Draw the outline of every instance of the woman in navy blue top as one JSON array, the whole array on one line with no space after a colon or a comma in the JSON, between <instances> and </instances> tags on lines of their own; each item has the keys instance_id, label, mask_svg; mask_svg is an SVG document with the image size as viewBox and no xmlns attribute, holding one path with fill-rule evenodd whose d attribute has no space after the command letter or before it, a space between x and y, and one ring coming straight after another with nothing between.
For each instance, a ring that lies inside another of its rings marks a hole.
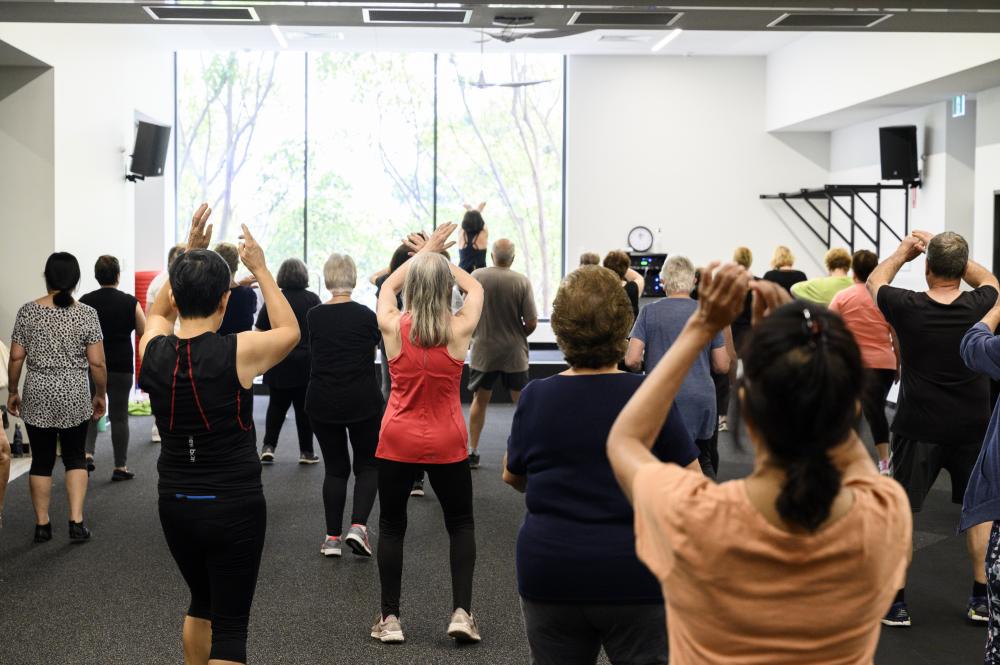
<instances>
[{"instance_id":1,"label":"woman in navy blue top","mask_svg":"<svg viewBox=\"0 0 1000 665\"><path fill-rule=\"evenodd\" d=\"M566 277L553 303L552 326L570 369L562 374L531 382L522 392L513 421L504 468L504 481L526 494L527 513L517 541L517 576L532 662L536 665L595 663L602 646L613 664L638 663L668 663L663 599L658 582L636 557L632 509L619 488L606 455L607 436L620 411L643 381L643 377L619 371L633 317L630 303L614 272L599 266L585 266ZM697 465L698 452L677 411L672 409L654 450L661 459L685 466Z\"/></svg>"},{"instance_id":2,"label":"woman in navy blue top","mask_svg":"<svg viewBox=\"0 0 1000 665\"><path fill-rule=\"evenodd\" d=\"M235 244L223 242L216 245L214 251L224 259L229 267L231 274L230 295L224 316L218 331L219 335L236 334L253 330L257 308L257 296L252 287L248 285L252 280L235 281L235 277L240 261L238 250Z\"/></svg>"}]
</instances>

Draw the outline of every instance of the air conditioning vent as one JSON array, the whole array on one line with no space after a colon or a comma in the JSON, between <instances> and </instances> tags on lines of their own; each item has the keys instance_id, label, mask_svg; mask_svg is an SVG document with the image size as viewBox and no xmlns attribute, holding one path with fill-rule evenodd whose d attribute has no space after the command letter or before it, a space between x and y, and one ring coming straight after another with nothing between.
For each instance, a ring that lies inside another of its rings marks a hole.
<instances>
[{"instance_id":1,"label":"air conditioning vent","mask_svg":"<svg viewBox=\"0 0 1000 665\"><path fill-rule=\"evenodd\" d=\"M174 21L207 22L221 21L228 22L259 22L259 18L254 7L187 6L143 6L144 10L156 21Z\"/></svg>"},{"instance_id":2,"label":"air conditioning vent","mask_svg":"<svg viewBox=\"0 0 1000 665\"><path fill-rule=\"evenodd\" d=\"M599 27L604 26L619 26L652 27L660 28L671 25L679 19L683 14L682 12L630 12L608 11L579 11L574 14L568 24L570 25Z\"/></svg>"},{"instance_id":3,"label":"air conditioning vent","mask_svg":"<svg viewBox=\"0 0 1000 665\"><path fill-rule=\"evenodd\" d=\"M374 24L467 24L471 18L472 10L403 9L373 9L365 8L363 12L365 23Z\"/></svg>"},{"instance_id":4,"label":"air conditioning vent","mask_svg":"<svg viewBox=\"0 0 1000 665\"><path fill-rule=\"evenodd\" d=\"M839 12L835 13L786 13L774 21L768 24L769 28L775 27L799 29L859 29L870 28L892 17L892 14L882 13Z\"/></svg>"}]
</instances>

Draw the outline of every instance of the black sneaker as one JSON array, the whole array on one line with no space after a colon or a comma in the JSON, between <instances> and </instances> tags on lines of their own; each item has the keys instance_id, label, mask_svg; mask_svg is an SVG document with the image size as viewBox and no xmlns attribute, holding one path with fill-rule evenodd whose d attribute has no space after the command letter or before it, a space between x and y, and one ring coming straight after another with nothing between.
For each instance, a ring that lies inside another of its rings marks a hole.
<instances>
[{"instance_id":1,"label":"black sneaker","mask_svg":"<svg viewBox=\"0 0 1000 665\"><path fill-rule=\"evenodd\" d=\"M968 604L967 615L968 619L974 623L989 623L989 608L988 601L986 596L973 596L969 598Z\"/></svg>"},{"instance_id":2,"label":"black sneaker","mask_svg":"<svg viewBox=\"0 0 1000 665\"><path fill-rule=\"evenodd\" d=\"M35 526L34 539L34 543L42 543L50 541L52 538L52 532L51 523Z\"/></svg>"},{"instance_id":3,"label":"black sneaker","mask_svg":"<svg viewBox=\"0 0 1000 665\"><path fill-rule=\"evenodd\" d=\"M315 453L301 453L299 459L299 464L306 465L310 465L319 463L320 459Z\"/></svg>"},{"instance_id":4,"label":"black sneaker","mask_svg":"<svg viewBox=\"0 0 1000 665\"><path fill-rule=\"evenodd\" d=\"M273 464L274 460L274 448L270 446L265 446L262 450L260 460L262 464Z\"/></svg>"},{"instance_id":5,"label":"black sneaker","mask_svg":"<svg viewBox=\"0 0 1000 665\"><path fill-rule=\"evenodd\" d=\"M470 452L468 456L469 465L471 469L478 469L480 466L480 455L476 452Z\"/></svg>"},{"instance_id":6,"label":"black sneaker","mask_svg":"<svg viewBox=\"0 0 1000 665\"><path fill-rule=\"evenodd\" d=\"M883 625L895 627L911 627L911 619L905 602L894 602L888 612L881 621Z\"/></svg>"},{"instance_id":7,"label":"black sneaker","mask_svg":"<svg viewBox=\"0 0 1000 665\"><path fill-rule=\"evenodd\" d=\"M115 468L113 472L111 479L112 482L127 481L135 478L135 473L127 469L119 469Z\"/></svg>"},{"instance_id":8,"label":"black sneaker","mask_svg":"<svg viewBox=\"0 0 1000 665\"><path fill-rule=\"evenodd\" d=\"M86 469L89 475L91 473L96 469L95 461L93 457L86 457Z\"/></svg>"},{"instance_id":9,"label":"black sneaker","mask_svg":"<svg viewBox=\"0 0 1000 665\"><path fill-rule=\"evenodd\" d=\"M88 528L81 522L77 522L69 521L69 536L71 543L76 544L83 543L90 539L91 534Z\"/></svg>"}]
</instances>

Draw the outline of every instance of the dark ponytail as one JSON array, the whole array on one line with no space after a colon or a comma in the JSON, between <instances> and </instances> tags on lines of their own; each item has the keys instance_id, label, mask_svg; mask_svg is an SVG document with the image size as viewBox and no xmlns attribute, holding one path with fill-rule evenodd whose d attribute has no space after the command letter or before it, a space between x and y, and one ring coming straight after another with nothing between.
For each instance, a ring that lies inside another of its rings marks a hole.
<instances>
[{"instance_id":1,"label":"dark ponytail","mask_svg":"<svg viewBox=\"0 0 1000 665\"><path fill-rule=\"evenodd\" d=\"M485 222L481 213L477 210L470 210L465 213L462 221L461 226L465 234L466 240L466 248L470 248L474 247L475 240L479 233L481 233L485 227Z\"/></svg>"},{"instance_id":2,"label":"dark ponytail","mask_svg":"<svg viewBox=\"0 0 1000 665\"><path fill-rule=\"evenodd\" d=\"M56 306L62 308L69 307L75 302L72 293L78 285L81 275L80 266L75 256L66 252L57 252L50 255L47 260L44 271L44 276L48 291L54 292L53 301Z\"/></svg>"},{"instance_id":3,"label":"dark ponytail","mask_svg":"<svg viewBox=\"0 0 1000 665\"><path fill-rule=\"evenodd\" d=\"M788 523L813 532L829 518L831 507L840 489L842 476L830 459L829 450L846 440L854 427L857 404L863 388L864 376L860 353L852 336L839 317L824 308L802 303L792 303L780 309L755 328L746 349L743 401L746 417L763 438L762 442L787 476L775 504L779 515Z\"/></svg>"}]
</instances>

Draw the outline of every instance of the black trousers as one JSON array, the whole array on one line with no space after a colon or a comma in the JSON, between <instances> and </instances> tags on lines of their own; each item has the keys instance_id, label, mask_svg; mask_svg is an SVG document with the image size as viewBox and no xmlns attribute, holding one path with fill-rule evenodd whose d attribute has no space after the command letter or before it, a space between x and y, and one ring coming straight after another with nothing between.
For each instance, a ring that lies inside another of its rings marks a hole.
<instances>
[{"instance_id":1,"label":"black trousers","mask_svg":"<svg viewBox=\"0 0 1000 665\"><path fill-rule=\"evenodd\" d=\"M705 476L715 480L718 474L720 461L718 447L718 429L717 426L712 436L708 439L701 439L694 441L699 450L699 463Z\"/></svg>"},{"instance_id":2,"label":"black trousers","mask_svg":"<svg viewBox=\"0 0 1000 665\"><path fill-rule=\"evenodd\" d=\"M866 373L864 390L862 394L862 410L872 432L875 444L889 443L890 436L889 425L885 411L887 396L895 380L895 370L885 369L867 369Z\"/></svg>"},{"instance_id":3,"label":"black trousers","mask_svg":"<svg viewBox=\"0 0 1000 665\"><path fill-rule=\"evenodd\" d=\"M713 372L711 375L715 388L716 394L717 416L727 416L729 411L731 391L730 373L718 374Z\"/></svg>"},{"instance_id":4,"label":"black trousers","mask_svg":"<svg viewBox=\"0 0 1000 665\"><path fill-rule=\"evenodd\" d=\"M133 381L133 373L121 372L107 372L107 391L108 415L111 425L111 435L114 458L114 466L118 468L126 468L130 434L128 418L128 407ZM95 454L98 431L98 422L91 420L89 424L86 439L86 453L90 455Z\"/></svg>"},{"instance_id":5,"label":"black trousers","mask_svg":"<svg viewBox=\"0 0 1000 665\"><path fill-rule=\"evenodd\" d=\"M51 477L55 465L57 442L60 446L62 459L66 471L86 469L85 447L87 431L89 419L71 428L43 428L24 423L30 441L32 457L29 475Z\"/></svg>"},{"instance_id":6,"label":"black trousers","mask_svg":"<svg viewBox=\"0 0 1000 665\"><path fill-rule=\"evenodd\" d=\"M340 536L342 532L348 481L353 467L355 478L351 523L366 525L375 501L378 488L378 469L375 459L382 414L378 413L369 419L353 423L328 423L312 419L312 428L318 439L324 462L325 472L323 487L323 500L325 512L327 536ZM353 456L353 464L348 448L349 443Z\"/></svg>"},{"instance_id":7,"label":"black trousers","mask_svg":"<svg viewBox=\"0 0 1000 665\"><path fill-rule=\"evenodd\" d=\"M305 401L307 386L284 389L269 387L269 399L265 421L265 431L263 446L276 448L280 432L290 406L294 408L295 417L300 453L313 454L313 433L309 418L305 411Z\"/></svg>"},{"instance_id":8,"label":"black trousers","mask_svg":"<svg viewBox=\"0 0 1000 665\"><path fill-rule=\"evenodd\" d=\"M212 630L211 659L246 663L247 628L257 580L266 531L266 504L263 494L227 499L189 499L161 496L159 502L160 520L169 549L191 593L191 601L187 614L192 617L210 621Z\"/></svg>"},{"instance_id":9,"label":"black trousers","mask_svg":"<svg viewBox=\"0 0 1000 665\"><path fill-rule=\"evenodd\" d=\"M410 464L379 459L380 535L377 550L377 556L381 586L381 604L383 617L393 614L400 616L400 595L403 560L403 546L407 523L407 504L416 471L421 468L426 471L431 485L442 507L450 542L450 563L454 609L462 608L471 612L472 591L476 554L471 470L466 460L450 464Z\"/></svg>"}]
</instances>

